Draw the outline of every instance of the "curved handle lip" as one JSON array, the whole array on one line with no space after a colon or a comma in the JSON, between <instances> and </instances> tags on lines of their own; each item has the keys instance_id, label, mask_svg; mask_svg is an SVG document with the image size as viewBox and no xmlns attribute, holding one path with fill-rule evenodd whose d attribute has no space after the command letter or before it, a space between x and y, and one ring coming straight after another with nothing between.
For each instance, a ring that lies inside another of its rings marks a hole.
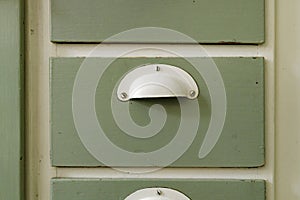
<instances>
[{"instance_id":1,"label":"curved handle lip","mask_svg":"<svg viewBox=\"0 0 300 200\"><path fill-rule=\"evenodd\" d=\"M118 87L117 94L119 101L128 101L132 99L155 98L161 98L184 97L190 99L196 99L199 94L199 90L197 84L191 75L186 72L180 68L171 65L161 64L151 64L138 67L131 71L126 74L122 79Z\"/></svg>"},{"instance_id":2,"label":"curved handle lip","mask_svg":"<svg viewBox=\"0 0 300 200\"><path fill-rule=\"evenodd\" d=\"M159 187L154 187L152 188L146 188L138 190L126 197L125 200L190 200L190 198L183 193L177 190L169 188Z\"/></svg>"}]
</instances>

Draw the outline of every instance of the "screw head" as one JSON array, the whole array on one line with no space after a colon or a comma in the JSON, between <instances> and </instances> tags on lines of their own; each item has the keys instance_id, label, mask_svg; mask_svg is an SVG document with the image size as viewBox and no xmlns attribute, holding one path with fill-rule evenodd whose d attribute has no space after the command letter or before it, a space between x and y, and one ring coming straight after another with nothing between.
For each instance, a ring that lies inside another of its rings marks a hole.
<instances>
[{"instance_id":1,"label":"screw head","mask_svg":"<svg viewBox=\"0 0 300 200\"><path fill-rule=\"evenodd\" d=\"M196 91L192 90L189 92L190 97L195 97L196 95Z\"/></svg>"},{"instance_id":2,"label":"screw head","mask_svg":"<svg viewBox=\"0 0 300 200\"><path fill-rule=\"evenodd\" d=\"M162 192L159 188L157 191L157 195L160 195L158 196L162 195Z\"/></svg>"},{"instance_id":3,"label":"screw head","mask_svg":"<svg viewBox=\"0 0 300 200\"><path fill-rule=\"evenodd\" d=\"M120 96L122 99L126 99L128 95L126 95L128 94L124 92L120 94Z\"/></svg>"}]
</instances>

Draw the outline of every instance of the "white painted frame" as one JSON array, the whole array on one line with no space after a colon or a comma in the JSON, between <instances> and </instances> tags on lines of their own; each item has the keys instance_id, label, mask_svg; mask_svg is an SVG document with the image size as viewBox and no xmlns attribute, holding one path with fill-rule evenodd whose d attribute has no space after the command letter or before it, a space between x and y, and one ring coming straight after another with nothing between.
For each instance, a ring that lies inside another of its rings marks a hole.
<instances>
[{"instance_id":1,"label":"white painted frame","mask_svg":"<svg viewBox=\"0 0 300 200\"><path fill-rule=\"evenodd\" d=\"M300 115L300 34L300 1L296 0L277 0L276 21L276 106L276 162L276 199L281 200L299 200L300 198Z\"/></svg>"}]
</instances>

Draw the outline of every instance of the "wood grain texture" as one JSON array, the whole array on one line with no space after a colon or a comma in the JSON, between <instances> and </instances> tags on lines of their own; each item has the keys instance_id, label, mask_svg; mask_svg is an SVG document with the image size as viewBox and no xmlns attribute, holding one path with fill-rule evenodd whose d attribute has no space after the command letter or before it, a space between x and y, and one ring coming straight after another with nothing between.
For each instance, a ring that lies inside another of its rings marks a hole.
<instances>
[{"instance_id":1,"label":"wood grain texture","mask_svg":"<svg viewBox=\"0 0 300 200\"><path fill-rule=\"evenodd\" d=\"M164 187L174 189L183 193L192 200L206 199L207 200L218 200L222 199L229 200L265 200L265 182L262 180L209 180L187 179L131 179L52 179L52 200L119 200L123 200L132 193L140 189L151 187Z\"/></svg>"},{"instance_id":2,"label":"wood grain texture","mask_svg":"<svg viewBox=\"0 0 300 200\"><path fill-rule=\"evenodd\" d=\"M24 193L23 186L23 166L24 162L23 139L23 116L24 112L23 99L24 86L23 79L23 70L24 72L23 59L24 55L23 50L23 1L19 0L0 0L0 57L0 90L1 94L0 103L0 177L0 200L18 200L23 199Z\"/></svg>"},{"instance_id":3,"label":"wood grain texture","mask_svg":"<svg viewBox=\"0 0 300 200\"><path fill-rule=\"evenodd\" d=\"M259 44L264 42L264 0L194 0L188 0L184 1L180 0L153 0L149 1L133 0L128 0L124 1L120 0L51 0L51 24L52 22L51 38L53 42L100 42L116 34L130 29L144 27L158 27L170 29L183 33L191 37L196 41L200 43L248 43ZM119 42L141 43L148 42L144 37L136 37L132 39L125 39ZM157 40L149 42L178 43L178 41L171 39L161 41L161 37L157 35Z\"/></svg>"},{"instance_id":4,"label":"wood grain texture","mask_svg":"<svg viewBox=\"0 0 300 200\"><path fill-rule=\"evenodd\" d=\"M113 62L105 72L100 81L96 93L96 110L99 122L110 140L120 147L132 152L149 152L162 147L170 142L177 132L180 121L180 109L176 99L160 99L159 103L163 105L169 115L163 129L154 137L145 140L129 137L115 124L111 111L111 97L116 98L112 93L114 87L118 80L129 70L146 63L157 63L168 64L180 67L192 75L200 88L201 94L198 98L199 106L201 113L200 127L193 143L190 147L171 167L256 167L264 165L264 64L263 58L213 58L223 78L227 95L227 114L225 124L220 139L210 154L205 158L200 160L197 156L208 126L211 115L211 105L210 96L206 85L200 74L183 58L119 58ZM57 166L104 166L90 155L81 142L74 124L72 112L72 91L76 74L84 58L52 58L51 63L51 135L52 143L51 151L52 165ZM138 124L145 127L149 122L148 110L154 104L158 102L154 100L132 101L130 105L131 118ZM103 61L108 58L88 58L88 62L93 65ZM201 58L204 64L207 58Z\"/></svg>"}]
</instances>

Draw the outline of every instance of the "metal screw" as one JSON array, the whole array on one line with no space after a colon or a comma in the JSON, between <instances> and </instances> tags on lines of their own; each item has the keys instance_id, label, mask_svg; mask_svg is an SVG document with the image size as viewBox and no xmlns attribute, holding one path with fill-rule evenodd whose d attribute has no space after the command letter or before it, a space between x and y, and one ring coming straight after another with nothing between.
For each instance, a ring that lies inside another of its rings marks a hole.
<instances>
[{"instance_id":1,"label":"metal screw","mask_svg":"<svg viewBox=\"0 0 300 200\"><path fill-rule=\"evenodd\" d=\"M192 97L195 97L196 93L194 90L191 90L189 94L191 98Z\"/></svg>"},{"instance_id":2,"label":"metal screw","mask_svg":"<svg viewBox=\"0 0 300 200\"><path fill-rule=\"evenodd\" d=\"M160 71L160 67L158 66L156 66L156 71Z\"/></svg>"},{"instance_id":3,"label":"metal screw","mask_svg":"<svg viewBox=\"0 0 300 200\"><path fill-rule=\"evenodd\" d=\"M158 196L162 195L162 192L159 188L157 191L157 195L160 195Z\"/></svg>"},{"instance_id":4,"label":"metal screw","mask_svg":"<svg viewBox=\"0 0 300 200\"><path fill-rule=\"evenodd\" d=\"M120 94L122 95L120 95L122 99L126 99L127 98L127 94L124 92L122 93Z\"/></svg>"}]
</instances>

